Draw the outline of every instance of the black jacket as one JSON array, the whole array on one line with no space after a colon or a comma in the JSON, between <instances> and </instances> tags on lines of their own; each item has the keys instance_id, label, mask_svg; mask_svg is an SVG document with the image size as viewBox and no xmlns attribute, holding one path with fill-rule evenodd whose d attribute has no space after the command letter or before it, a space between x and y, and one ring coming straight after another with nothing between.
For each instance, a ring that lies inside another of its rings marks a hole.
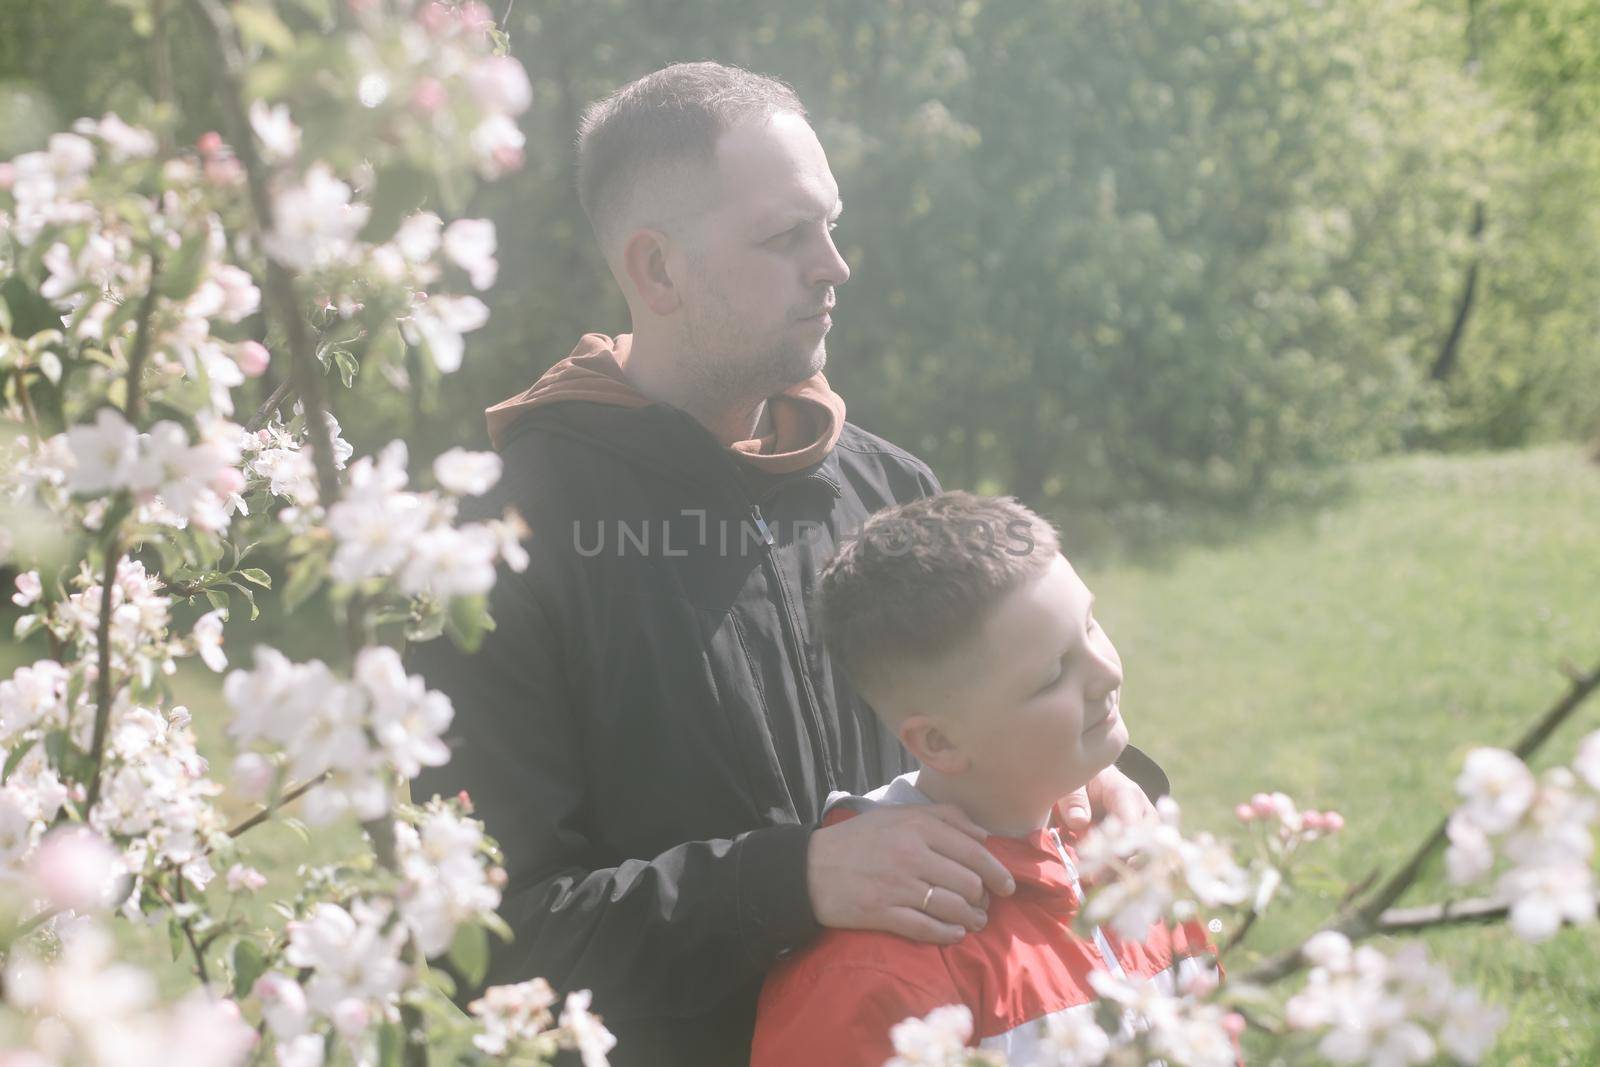
<instances>
[{"instance_id":1,"label":"black jacket","mask_svg":"<svg viewBox=\"0 0 1600 1067\"><path fill-rule=\"evenodd\" d=\"M409 663L454 702L450 763L413 781L413 798L468 791L487 830L502 846L509 878L501 910L516 940L494 951L489 985L545 977L560 991L591 988L594 1007L619 1039L612 1064L745 1064L759 985L768 965L818 933L805 885L807 844L831 789L863 793L912 768L912 760L831 663L805 609L818 573L839 542L879 508L939 491L931 470L914 456L848 423L824 461L796 474L771 477L737 461L692 416L664 404L635 409L569 401L531 410L505 435L501 484L468 507L472 518L516 508L532 527L531 565L522 575L502 571L490 604L497 626L470 657L444 639L413 647Z\"/></svg>"}]
</instances>

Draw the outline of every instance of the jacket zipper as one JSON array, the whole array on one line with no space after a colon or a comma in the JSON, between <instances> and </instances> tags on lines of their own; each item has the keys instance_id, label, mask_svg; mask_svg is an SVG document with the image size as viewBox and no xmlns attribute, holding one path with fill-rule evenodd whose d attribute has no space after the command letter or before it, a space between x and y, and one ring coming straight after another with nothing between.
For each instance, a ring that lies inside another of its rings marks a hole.
<instances>
[{"instance_id":1,"label":"jacket zipper","mask_svg":"<svg viewBox=\"0 0 1600 1067\"><path fill-rule=\"evenodd\" d=\"M823 777L830 793L837 789L832 756L826 736L818 701L810 679L808 663L800 637L799 625L793 613L774 553L775 540L761 513L760 506L752 503L750 507L752 518L762 537L764 561L781 609L780 624L794 662L805 712L817 742L822 762Z\"/></svg>"},{"instance_id":2,"label":"jacket zipper","mask_svg":"<svg viewBox=\"0 0 1600 1067\"><path fill-rule=\"evenodd\" d=\"M1093 941L1109 973L1120 979L1127 980L1127 975L1098 924L1093 927ZM1069 858L1057 830L1052 826L1049 832L1057 852L1072 881L1072 888L1080 908L1085 899L1076 867Z\"/></svg>"}]
</instances>

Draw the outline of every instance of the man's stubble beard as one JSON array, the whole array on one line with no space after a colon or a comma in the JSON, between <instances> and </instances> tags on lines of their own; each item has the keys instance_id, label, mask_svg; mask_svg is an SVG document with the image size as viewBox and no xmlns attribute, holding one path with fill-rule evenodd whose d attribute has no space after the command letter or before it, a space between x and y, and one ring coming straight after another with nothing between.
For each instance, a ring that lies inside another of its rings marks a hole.
<instances>
[{"instance_id":1,"label":"man's stubble beard","mask_svg":"<svg viewBox=\"0 0 1600 1067\"><path fill-rule=\"evenodd\" d=\"M719 301L709 314L701 315L685 309L684 342L687 374L703 397L721 402L729 402L764 399L807 380L822 370L826 361L825 335L813 345L803 345L788 335L759 340L740 328L728 305Z\"/></svg>"}]
</instances>

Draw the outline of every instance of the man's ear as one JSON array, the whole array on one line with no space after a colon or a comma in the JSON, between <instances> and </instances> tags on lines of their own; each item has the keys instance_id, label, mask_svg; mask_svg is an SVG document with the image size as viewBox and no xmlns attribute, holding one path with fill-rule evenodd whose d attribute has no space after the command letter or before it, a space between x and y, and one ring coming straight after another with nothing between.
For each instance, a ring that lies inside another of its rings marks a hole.
<instances>
[{"instance_id":1,"label":"man's ear","mask_svg":"<svg viewBox=\"0 0 1600 1067\"><path fill-rule=\"evenodd\" d=\"M902 720L897 730L900 740L923 766L944 775L957 775L965 772L972 766L970 757L949 734L938 719L925 714L913 714Z\"/></svg>"},{"instance_id":2,"label":"man's ear","mask_svg":"<svg viewBox=\"0 0 1600 1067\"><path fill-rule=\"evenodd\" d=\"M631 286L645 306L658 315L669 315L681 305L681 295L668 269L667 260L670 244L669 238L662 231L647 228L633 231L622 248L621 266Z\"/></svg>"}]
</instances>

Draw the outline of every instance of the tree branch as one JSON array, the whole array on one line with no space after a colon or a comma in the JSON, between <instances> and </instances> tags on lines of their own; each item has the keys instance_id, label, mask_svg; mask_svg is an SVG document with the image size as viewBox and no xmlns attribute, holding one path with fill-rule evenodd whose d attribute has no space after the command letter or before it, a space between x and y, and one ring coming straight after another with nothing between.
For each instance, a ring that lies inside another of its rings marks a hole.
<instances>
[{"instance_id":1,"label":"tree branch","mask_svg":"<svg viewBox=\"0 0 1600 1067\"><path fill-rule=\"evenodd\" d=\"M299 302L293 275L268 254L266 258L266 290L272 317L278 320L287 337L291 363L289 380L304 403L306 426L316 467L320 502L326 508L339 499L339 480L325 415L327 408L322 377ZM232 144L246 176L257 239L274 229L274 211L268 188L268 177L256 148L243 99L245 62L234 36L230 15L217 0L190 0L209 29L221 60L222 103L232 126Z\"/></svg>"},{"instance_id":2,"label":"tree branch","mask_svg":"<svg viewBox=\"0 0 1600 1067\"><path fill-rule=\"evenodd\" d=\"M299 798L327 779L329 773L325 771L304 782L285 793L274 803L263 808L226 831L228 837L236 838L266 821L276 812Z\"/></svg>"},{"instance_id":3,"label":"tree branch","mask_svg":"<svg viewBox=\"0 0 1600 1067\"><path fill-rule=\"evenodd\" d=\"M1385 931L1381 925L1391 906L1411 887L1427 864L1442 851L1447 841L1448 816L1439 822L1433 831L1414 851L1409 859L1376 890L1368 900L1352 911L1348 910L1321 929L1338 931L1354 941ZM1549 738L1600 686L1600 664L1587 673L1572 671L1570 689L1524 733L1512 750L1524 761L1540 748ZM1244 984L1266 984L1280 980L1306 966L1302 944L1272 957L1239 977Z\"/></svg>"},{"instance_id":4,"label":"tree branch","mask_svg":"<svg viewBox=\"0 0 1600 1067\"><path fill-rule=\"evenodd\" d=\"M292 391L292 382L286 379L278 385L245 425L245 430L252 434L263 427Z\"/></svg>"}]
</instances>

